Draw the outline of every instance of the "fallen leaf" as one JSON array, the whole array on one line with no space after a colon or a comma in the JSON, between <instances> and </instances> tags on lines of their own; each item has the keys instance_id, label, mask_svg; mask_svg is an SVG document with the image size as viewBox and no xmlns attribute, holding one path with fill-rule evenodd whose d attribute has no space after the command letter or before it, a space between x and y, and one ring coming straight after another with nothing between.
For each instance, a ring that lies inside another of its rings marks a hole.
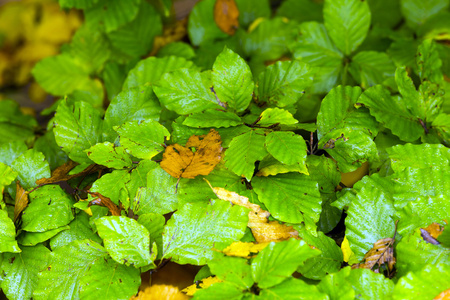
<instances>
[{"instance_id":1,"label":"fallen leaf","mask_svg":"<svg viewBox=\"0 0 450 300\"><path fill-rule=\"evenodd\" d=\"M351 250L347 237L345 236L341 244L341 249L343 253L343 258L344 262L346 262L350 265L357 264L358 262L358 261L353 251Z\"/></svg>"},{"instance_id":2,"label":"fallen leaf","mask_svg":"<svg viewBox=\"0 0 450 300\"><path fill-rule=\"evenodd\" d=\"M68 174L74 167L78 165L78 164L70 160L69 161L58 167L53 171L50 178L43 178L36 181L36 184L40 185L51 184L57 182L66 181L76 177L84 176L104 169L106 167L95 164L92 164L81 172L75 174L69 175Z\"/></svg>"},{"instance_id":3,"label":"fallen leaf","mask_svg":"<svg viewBox=\"0 0 450 300\"><path fill-rule=\"evenodd\" d=\"M104 196L97 192L87 192L96 199L91 200L89 204L89 206L96 205L107 207L113 216L119 216L121 215L120 211L122 210L108 198Z\"/></svg>"},{"instance_id":4,"label":"fallen leaf","mask_svg":"<svg viewBox=\"0 0 450 300\"><path fill-rule=\"evenodd\" d=\"M446 290L441 292L440 294L433 298L433 300L450 300L450 289L448 289Z\"/></svg>"},{"instance_id":5,"label":"fallen leaf","mask_svg":"<svg viewBox=\"0 0 450 300\"><path fill-rule=\"evenodd\" d=\"M137 296L130 297L130 300L157 300L161 299L172 300L186 300L189 298L185 294L181 293L178 288L170 285L155 285L148 287L144 290L139 292Z\"/></svg>"},{"instance_id":6,"label":"fallen leaf","mask_svg":"<svg viewBox=\"0 0 450 300\"><path fill-rule=\"evenodd\" d=\"M171 145L166 148L160 165L167 173L176 178L190 178L192 179L199 175L208 175L221 160L221 154L222 150L221 143L222 142L219 133L212 128L207 135L196 136L196 135L191 136L184 147L177 144Z\"/></svg>"},{"instance_id":7,"label":"fallen leaf","mask_svg":"<svg viewBox=\"0 0 450 300\"><path fill-rule=\"evenodd\" d=\"M222 251L225 255L229 256L233 256L245 258L249 259L258 253L268 245L270 243L260 243L258 244L250 242L242 242L238 241L233 243L227 247Z\"/></svg>"},{"instance_id":8,"label":"fallen leaf","mask_svg":"<svg viewBox=\"0 0 450 300\"><path fill-rule=\"evenodd\" d=\"M239 26L239 21L238 19L239 15L239 11L237 6L234 0L216 0L214 8L214 19L218 27L224 32L230 35L234 34Z\"/></svg>"},{"instance_id":9,"label":"fallen leaf","mask_svg":"<svg viewBox=\"0 0 450 300\"><path fill-rule=\"evenodd\" d=\"M429 225L425 228L422 229L426 230L430 235L430 236L436 239L438 238L440 234L442 234L444 227L439 224L434 222L435 223L433 223Z\"/></svg>"},{"instance_id":10,"label":"fallen leaf","mask_svg":"<svg viewBox=\"0 0 450 300\"><path fill-rule=\"evenodd\" d=\"M207 288L213 284L218 282L222 282L222 280L221 280L217 277L209 276L211 277L208 277L198 281L192 285L189 286L182 290L181 292L185 293L188 296L193 296L198 290Z\"/></svg>"},{"instance_id":11,"label":"fallen leaf","mask_svg":"<svg viewBox=\"0 0 450 300\"><path fill-rule=\"evenodd\" d=\"M281 224L277 221L267 221L270 214L269 212L261 209L259 205L250 203L248 198L233 192L228 191L222 188L212 187L209 182L205 179L219 199L229 201L234 204L245 207L250 209L248 226L251 230L254 237L257 243L264 243L282 241L292 238L298 238L298 232L292 227Z\"/></svg>"},{"instance_id":12,"label":"fallen leaf","mask_svg":"<svg viewBox=\"0 0 450 300\"><path fill-rule=\"evenodd\" d=\"M29 194L20 184L18 180L16 183L16 194L15 198L14 215L14 221L15 223L19 216L22 212L27 206L29 202L28 195Z\"/></svg>"},{"instance_id":13,"label":"fallen leaf","mask_svg":"<svg viewBox=\"0 0 450 300\"><path fill-rule=\"evenodd\" d=\"M394 255L393 247L392 246L394 242L394 238L385 238L379 240L375 242L373 248L366 253L364 257L364 263L356 264L351 267L354 268L361 268L374 270L378 274L380 268L383 264L386 265L389 271L392 271L394 266L396 262ZM374 268L377 264L378 266L375 270Z\"/></svg>"}]
</instances>

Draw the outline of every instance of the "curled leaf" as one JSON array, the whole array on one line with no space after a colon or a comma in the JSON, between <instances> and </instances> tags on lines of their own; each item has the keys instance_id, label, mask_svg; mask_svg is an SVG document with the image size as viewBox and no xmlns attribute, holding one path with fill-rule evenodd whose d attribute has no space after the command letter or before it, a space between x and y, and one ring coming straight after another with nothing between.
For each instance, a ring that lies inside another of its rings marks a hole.
<instances>
[{"instance_id":1,"label":"curled leaf","mask_svg":"<svg viewBox=\"0 0 450 300\"><path fill-rule=\"evenodd\" d=\"M199 175L208 175L221 160L222 142L219 133L212 128L207 135L196 136L196 135L191 136L184 147L177 144L171 145L167 147L163 155L163 159L160 165L164 170L172 176L178 178L182 177L192 179Z\"/></svg>"},{"instance_id":2,"label":"curled leaf","mask_svg":"<svg viewBox=\"0 0 450 300\"><path fill-rule=\"evenodd\" d=\"M218 27L224 32L230 35L233 35L239 26L239 22L238 18L239 16L239 11L235 1L233 0L216 0L214 8L214 19Z\"/></svg>"},{"instance_id":3,"label":"curled leaf","mask_svg":"<svg viewBox=\"0 0 450 300\"><path fill-rule=\"evenodd\" d=\"M375 272L378 273L381 266L384 264L386 265L389 271L392 271L395 264L396 260L394 256L394 252L392 246L394 242L394 238L386 238L378 240L376 243L375 241L373 248L371 249L365 254L364 259L365 262L361 264L357 264L351 267L356 268L374 269ZM375 270L374 268L377 264L378 266Z\"/></svg>"},{"instance_id":4,"label":"curled leaf","mask_svg":"<svg viewBox=\"0 0 450 300\"><path fill-rule=\"evenodd\" d=\"M51 184L56 182L65 181L78 177L87 175L101 170L105 168L105 167L95 164L90 165L81 172L74 174L69 175L69 172L79 164L71 160L70 160L58 167L52 172L50 178L42 178L36 181L36 184L40 185Z\"/></svg>"},{"instance_id":5,"label":"curled leaf","mask_svg":"<svg viewBox=\"0 0 450 300\"><path fill-rule=\"evenodd\" d=\"M22 212L27 206L29 202L28 197L29 192L27 192L20 184L18 180L16 183L16 193L14 211L14 221L15 223L19 216Z\"/></svg>"},{"instance_id":6,"label":"curled leaf","mask_svg":"<svg viewBox=\"0 0 450 300\"><path fill-rule=\"evenodd\" d=\"M113 216L119 216L121 215L120 210L121 212L120 207L115 204L108 198L97 192L87 192L96 199L94 199L90 201L89 206L96 205L107 207Z\"/></svg>"}]
</instances>

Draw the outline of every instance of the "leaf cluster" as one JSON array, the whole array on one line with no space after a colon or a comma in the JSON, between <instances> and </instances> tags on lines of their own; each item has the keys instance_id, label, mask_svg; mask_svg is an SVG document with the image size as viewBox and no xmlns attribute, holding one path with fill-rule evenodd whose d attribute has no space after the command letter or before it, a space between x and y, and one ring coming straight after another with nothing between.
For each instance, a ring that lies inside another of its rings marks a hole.
<instances>
[{"instance_id":1,"label":"leaf cluster","mask_svg":"<svg viewBox=\"0 0 450 300\"><path fill-rule=\"evenodd\" d=\"M195 293L194 299L386 299L431 298L450 288L450 248L447 225L450 211L450 113L448 96L449 48L441 41L443 32L447 33L448 1L391 1L327 0L322 4L306 0L284 0L272 16L268 1L234 0L234 8L240 11L227 32L213 13L216 0L202 0L192 9L187 26L190 43L176 42L165 45L153 56L142 58L151 51L155 37L163 32L163 22L170 22L165 13L169 0L155 6L145 1L89 1L59 0L61 7L82 9L86 20L60 54L41 60L32 71L36 81L47 91L61 98L43 113L52 114L45 130L34 118L22 113L14 101L0 101L0 287L9 299L40 298L127 299L136 294L141 282L140 274L163 266L165 261L202 266L197 281L214 274L220 281ZM266 221L293 227L298 237L268 244L260 253L243 258L225 256L222 251L235 242L254 242L247 208L219 199L204 179L213 186L240 195L267 212ZM364 164L369 166L368 174L351 187L341 183L341 174L357 171ZM421 231L436 222L443 231L431 244ZM389 252L389 259L369 259L379 248ZM344 267L365 262L366 270Z\"/></svg>"}]
</instances>

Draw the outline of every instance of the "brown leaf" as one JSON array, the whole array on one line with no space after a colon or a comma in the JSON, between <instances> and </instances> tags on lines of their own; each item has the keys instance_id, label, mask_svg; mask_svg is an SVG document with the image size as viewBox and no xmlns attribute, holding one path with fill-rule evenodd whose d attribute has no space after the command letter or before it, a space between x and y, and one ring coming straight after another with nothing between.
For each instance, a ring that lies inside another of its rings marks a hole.
<instances>
[{"instance_id":1,"label":"brown leaf","mask_svg":"<svg viewBox=\"0 0 450 300\"><path fill-rule=\"evenodd\" d=\"M237 6L234 0L216 0L214 8L214 19L218 27L224 32L230 35L234 34L239 26L239 21L238 19L239 15L239 11Z\"/></svg>"},{"instance_id":2,"label":"brown leaf","mask_svg":"<svg viewBox=\"0 0 450 300\"><path fill-rule=\"evenodd\" d=\"M36 181L36 184L40 185L51 184L56 182L65 181L69 180L73 178L87 175L105 168L99 165L93 164L88 167L81 172L76 174L68 175L68 173L78 164L70 160L69 161L60 166L53 171L50 178L43 178Z\"/></svg>"},{"instance_id":3,"label":"brown leaf","mask_svg":"<svg viewBox=\"0 0 450 300\"><path fill-rule=\"evenodd\" d=\"M392 246L394 242L394 238L384 238L386 239L381 239L374 243L374 247L366 253L364 257L364 263L352 266L352 268L358 268L373 269L377 265L379 266L374 271L378 273L380 266L384 264L386 265L389 271L392 271L395 264L396 260L394 256L394 252Z\"/></svg>"},{"instance_id":4,"label":"brown leaf","mask_svg":"<svg viewBox=\"0 0 450 300\"><path fill-rule=\"evenodd\" d=\"M19 216L22 212L27 206L29 202L28 197L29 192L25 191L18 181L16 183L16 194L15 198L14 215L14 221L15 223Z\"/></svg>"},{"instance_id":5,"label":"brown leaf","mask_svg":"<svg viewBox=\"0 0 450 300\"><path fill-rule=\"evenodd\" d=\"M444 228L444 227L439 224L434 222L435 223L433 223L429 225L425 228L422 229L426 230L430 235L432 238L437 239L442 232L443 232Z\"/></svg>"},{"instance_id":6,"label":"brown leaf","mask_svg":"<svg viewBox=\"0 0 450 300\"><path fill-rule=\"evenodd\" d=\"M121 215L119 206L115 204L108 198L104 196L97 192L88 192L91 196L98 197L90 202L89 206L96 205L107 207L113 216L119 216Z\"/></svg>"},{"instance_id":7,"label":"brown leaf","mask_svg":"<svg viewBox=\"0 0 450 300\"><path fill-rule=\"evenodd\" d=\"M220 134L212 128L207 135L198 136L194 135L190 137L185 147L176 144L168 146L165 151L160 166L168 173L172 176L178 178L182 177L192 179L199 175L208 175L220 161L222 148ZM194 147L194 151L190 150Z\"/></svg>"},{"instance_id":8,"label":"brown leaf","mask_svg":"<svg viewBox=\"0 0 450 300\"><path fill-rule=\"evenodd\" d=\"M248 226L251 230L254 237L257 243L265 243L273 241L277 242L289 239L290 238L298 238L298 232L292 227L281 224L277 221L267 221L270 214L269 212L261 209L259 205L250 203L248 198L233 192L228 191L222 188L214 187L214 188L208 183L218 198L232 203L238 205L251 209L248 216L249 216Z\"/></svg>"}]
</instances>

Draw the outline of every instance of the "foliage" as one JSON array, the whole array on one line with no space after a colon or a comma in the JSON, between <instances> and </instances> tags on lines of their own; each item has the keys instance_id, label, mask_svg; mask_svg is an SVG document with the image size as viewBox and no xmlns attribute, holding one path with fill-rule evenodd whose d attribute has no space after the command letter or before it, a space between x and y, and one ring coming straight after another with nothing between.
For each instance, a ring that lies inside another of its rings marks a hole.
<instances>
[{"instance_id":1,"label":"foliage","mask_svg":"<svg viewBox=\"0 0 450 300\"><path fill-rule=\"evenodd\" d=\"M445 92L449 89L450 61L448 13L449 1L388 0L374 1L343 0L335 1L286 0L272 13L269 0L202 0L195 5L186 23L172 19L170 1L59 0L60 6L84 14L84 22L59 54L39 60L31 73L45 91L57 97L56 103L42 112L50 116L46 125L27 114L12 100L0 101L0 288L9 299L79 298L86 299L127 299L138 294L142 274L161 270L167 262L201 266L195 286L185 290L196 299L410 299L432 299L449 289L450 249L448 222L450 214L450 99ZM162 293L163 285L143 286L137 297ZM344 185L344 178L358 175L349 186ZM186 30L190 43L182 39Z\"/></svg>"}]
</instances>

